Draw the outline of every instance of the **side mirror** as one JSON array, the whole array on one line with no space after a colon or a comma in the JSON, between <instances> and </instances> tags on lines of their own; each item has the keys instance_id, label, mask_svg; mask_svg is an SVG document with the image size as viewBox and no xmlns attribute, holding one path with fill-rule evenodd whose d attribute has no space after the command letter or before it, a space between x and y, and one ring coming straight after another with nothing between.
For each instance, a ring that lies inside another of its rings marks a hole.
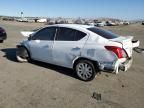
<instances>
[{"instance_id":1,"label":"side mirror","mask_svg":"<svg viewBox=\"0 0 144 108\"><path fill-rule=\"evenodd\" d=\"M32 38L32 35L30 34L28 38L29 42Z\"/></svg>"}]
</instances>

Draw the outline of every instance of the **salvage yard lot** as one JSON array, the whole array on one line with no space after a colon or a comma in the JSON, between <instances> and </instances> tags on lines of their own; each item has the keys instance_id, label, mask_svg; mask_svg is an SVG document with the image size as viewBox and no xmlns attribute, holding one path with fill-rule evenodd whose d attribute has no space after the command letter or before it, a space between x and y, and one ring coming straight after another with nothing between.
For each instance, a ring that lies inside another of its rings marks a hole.
<instances>
[{"instance_id":1,"label":"salvage yard lot","mask_svg":"<svg viewBox=\"0 0 144 108\"><path fill-rule=\"evenodd\" d=\"M30 23L6 22L0 21L0 25L6 30L8 35L8 39L4 43L0 44L0 108L143 108L144 106L144 55L134 52L134 58L132 67L126 72L121 72L117 75L110 73L102 72L102 74L98 75L97 78L90 82L85 82L78 80L72 70L52 65L39 62L25 63L18 63L15 58L16 45L23 39L22 34L21 36L20 31L25 30L31 30L39 27L46 26L42 24ZM110 30L120 35L128 35L135 36L135 38L141 41L141 47L144 47L144 26L137 24L133 24L126 26L105 27L103 28ZM101 100L97 101L96 99L92 98L93 92L100 93L101 95Z\"/></svg>"}]
</instances>

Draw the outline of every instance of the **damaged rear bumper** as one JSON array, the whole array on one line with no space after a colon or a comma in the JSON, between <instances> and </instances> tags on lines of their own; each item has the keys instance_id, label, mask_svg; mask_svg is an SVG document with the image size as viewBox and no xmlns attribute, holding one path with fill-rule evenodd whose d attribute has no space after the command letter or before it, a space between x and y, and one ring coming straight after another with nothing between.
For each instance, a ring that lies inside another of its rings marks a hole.
<instances>
[{"instance_id":1,"label":"damaged rear bumper","mask_svg":"<svg viewBox=\"0 0 144 108\"><path fill-rule=\"evenodd\" d=\"M114 62L105 62L99 63L99 67L101 71L107 71L116 73L116 74L120 72L118 71L126 71L131 67L133 60L132 58L128 58L130 59L125 60L127 59L121 59Z\"/></svg>"}]
</instances>

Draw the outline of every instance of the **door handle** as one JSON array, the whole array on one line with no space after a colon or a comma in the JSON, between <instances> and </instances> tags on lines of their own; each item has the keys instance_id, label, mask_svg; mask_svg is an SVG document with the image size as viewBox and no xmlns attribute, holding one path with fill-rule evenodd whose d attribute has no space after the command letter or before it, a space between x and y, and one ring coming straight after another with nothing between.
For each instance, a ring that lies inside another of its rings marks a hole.
<instances>
[{"instance_id":1,"label":"door handle","mask_svg":"<svg viewBox=\"0 0 144 108\"><path fill-rule=\"evenodd\" d=\"M82 48L77 47L73 47L72 50L80 50Z\"/></svg>"}]
</instances>

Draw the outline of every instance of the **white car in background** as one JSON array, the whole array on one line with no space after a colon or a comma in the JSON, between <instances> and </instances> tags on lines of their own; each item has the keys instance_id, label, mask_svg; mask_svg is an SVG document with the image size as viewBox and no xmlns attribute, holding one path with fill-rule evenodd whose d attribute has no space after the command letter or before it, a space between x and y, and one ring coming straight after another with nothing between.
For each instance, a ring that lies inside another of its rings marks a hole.
<instances>
[{"instance_id":1,"label":"white car in background","mask_svg":"<svg viewBox=\"0 0 144 108\"><path fill-rule=\"evenodd\" d=\"M16 21L21 22L28 22L28 19L26 18L19 18L21 19L16 19Z\"/></svg>"},{"instance_id":2,"label":"white car in background","mask_svg":"<svg viewBox=\"0 0 144 108\"><path fill-rule=\"evenodd\" d=\"M37 22L42 23L43 23L47 22L47 19L40 19L38 20L37 21Z\"/></svg>"},{"instance_id":3,"label":"white car in background","mask_svg":"<svg viewBox=\"0 0 144 108\"><path fill-rule=\"evenodd\" d=\"M27 38L29 39L24 40L18 45L17 46L17 51L16 56L18 61L23 62L28 61L32 59L52 64L73 69L81 80L88 81L94 79L96 74L100 71L109 71L117 73L119 72L119 70L125 71L129 68L130 68L132 61L132 51L134 47L138 47L139 45L139 41L132 41L133 37L122 37L102 29L94 27L95 26L78 25L74 24L57 24L59 25L54 25L48 26L34 32L23 32L23 35L27 34L31 35Z\"/></svg>"},{"instance_id":4,"label":"white car in background","mask_svg":"<svg viewBox=\"0 0 144 108\"><path fill-rule=\"evenodd\" d=\"M103 27L107 24L104 22L97 22L96 21L95 26L99 27Z\"/></svg>"}]
</instances>

